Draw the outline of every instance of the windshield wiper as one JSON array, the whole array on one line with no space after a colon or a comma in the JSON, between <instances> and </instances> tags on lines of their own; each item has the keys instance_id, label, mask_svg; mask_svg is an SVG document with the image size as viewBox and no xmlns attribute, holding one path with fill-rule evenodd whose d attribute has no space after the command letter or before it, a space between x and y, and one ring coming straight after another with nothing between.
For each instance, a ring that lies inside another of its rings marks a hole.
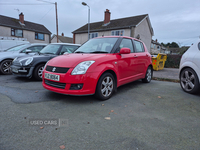
<instances>
[{"instance_id":1,"label":"windshield wiper","mask_svg":"<svg viewBox=\"0 0 200 150\"><path fill-rule=\"evenodd\" d=\"M89 52L92 53L109 53L105 51L92 51L94 52Z\"/></svg>"}]
</instances>

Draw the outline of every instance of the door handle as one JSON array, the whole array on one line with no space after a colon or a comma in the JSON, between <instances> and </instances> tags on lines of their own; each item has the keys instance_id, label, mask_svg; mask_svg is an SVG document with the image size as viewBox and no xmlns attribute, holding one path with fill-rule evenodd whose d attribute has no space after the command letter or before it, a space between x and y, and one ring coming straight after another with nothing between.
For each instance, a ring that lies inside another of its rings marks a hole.
<instances>
[{"instance_id":1,"label":"door handle","mask_svg":"<svg viewBox=\"0 0 200 150\"><path fill-rule=\"evenodd\" d=\"M134 58L137 58L139 56L135 55Z\"/></svg>"}]
</instances>

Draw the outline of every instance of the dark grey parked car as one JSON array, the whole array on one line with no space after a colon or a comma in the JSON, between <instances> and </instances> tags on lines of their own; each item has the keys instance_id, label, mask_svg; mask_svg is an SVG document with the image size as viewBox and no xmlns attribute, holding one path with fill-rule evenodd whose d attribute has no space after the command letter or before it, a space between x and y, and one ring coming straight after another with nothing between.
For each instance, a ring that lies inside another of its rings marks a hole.
<instances>
[{"instance_id":1,"label":"dark grey parked car","mask_svg":"<svg viewBox=\"0 0 200 150\"><path fill-rule=\"evenodd\" d=\"M73 53L76 49L80 47L80 45L79 44L61 43L53 43L48 45L43 49L36 55L30 56L17 57L13 62L11 67L13 75L21 77L26 77L31 78L32 76L37 80L42 80L42 75L43 69L47 61L59 55L61 55L65 53Z\"/></svg>"},{"instance_id":2,"label":"dark grey parked car","mask_svg":"<svg viewBox=\"0 0 200 150\"><path fill-rule=\"evenodd\" d=\"M16 46L6 50L7 51L1 52L0 53L0 73L5 74L5 75L10 74L12 73L10 67L12 63L12 62L16 57L25 56L30 56L35 54L36 53L37 53L44 48L47 44L39 44L33 43L35 44L27 43L29 44L24 44Z\"/></svg>"}]
</instances>

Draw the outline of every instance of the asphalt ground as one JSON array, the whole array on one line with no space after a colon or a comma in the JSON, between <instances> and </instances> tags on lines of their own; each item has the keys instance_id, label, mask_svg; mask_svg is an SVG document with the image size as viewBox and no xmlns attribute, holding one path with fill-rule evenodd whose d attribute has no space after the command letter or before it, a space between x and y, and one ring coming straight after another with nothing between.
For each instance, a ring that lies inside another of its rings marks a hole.
<instances>
[{"instance_id":1,"label":"asphalt ground","mask_svg":"<svg viewBox=\"0 0 200 150\"><path fill-rule=\"evenodd\" d=\"M162 70L154 71L153 72L153 76L159 78L168 79L179 80L179 69L175 68L163 68Z\"/></svg>"},{"instance_id":2,"label":"asphalt ground","mask_svg":"<svg viewBox=\"0 0 200 150\"><path fill-rule=\"evenodd\" d=\"M198 150L200 146L200 95L193 95L183 92L179 83L159 81L154 80L148 84L138 81L119 87L117 92L108 101L101 101L97 100L92 96L71 96L63 95L51 92L43 88L40 82L21 78L17 78L11 75L0 75L0 150L57 150L61 149L74 150L106 150L158 150ZM56 120L59 124L54 124ZM45 125L44 121L48 121Z\"/></svg>"}]
</instances>

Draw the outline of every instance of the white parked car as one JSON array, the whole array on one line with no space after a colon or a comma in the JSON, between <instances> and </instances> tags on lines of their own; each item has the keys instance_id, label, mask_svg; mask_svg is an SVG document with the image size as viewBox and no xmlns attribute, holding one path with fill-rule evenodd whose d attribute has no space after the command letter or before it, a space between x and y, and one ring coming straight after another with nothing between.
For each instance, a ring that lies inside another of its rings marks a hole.
<instances>
[{"instance_id":1,"label":"white parked car","mask_svg":"<svg viewBox=\"0 0 200 150\"><path fill-rule=\"evenodd\" d=\"M179 70L179 72L180 84L182 88L185 92L193 94L194 93L200 93L200 38L197 43L193 44L183 55L181 59Z\"/></svg>"},{"instance_id":2,"label":"white parked car","mask_svg":"<svg viewBox=\"0 0 200 150\"><path fill-rule=\"evenodd\" d=\"M29 41L15 40L0 40L0 53L1 51L5 51L5 50L18 45L25 44L29 43Z\"/></svg>"}]
</instances>

